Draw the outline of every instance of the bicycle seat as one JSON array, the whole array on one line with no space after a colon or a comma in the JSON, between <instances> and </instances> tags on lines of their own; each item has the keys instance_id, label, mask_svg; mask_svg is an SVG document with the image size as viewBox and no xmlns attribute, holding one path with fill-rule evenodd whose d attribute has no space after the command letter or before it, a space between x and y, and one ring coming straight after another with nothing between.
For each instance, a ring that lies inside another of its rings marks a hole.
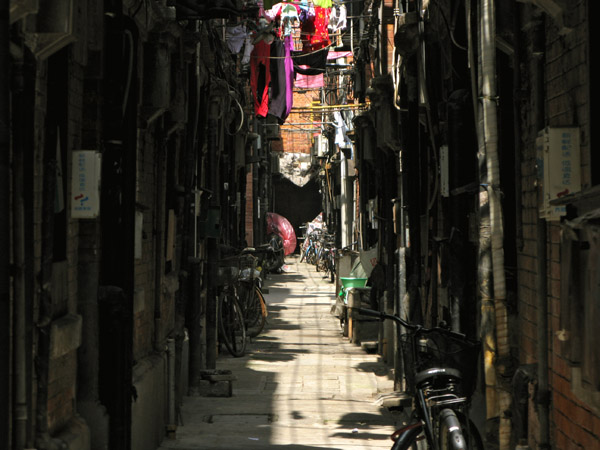
<instances>
[{"instance_id":1,"label":"bicycle seat","mask_svg":"<svg viewBox=\"0 0 600 450\"><path fill-rule=\"evenodd\" d=\"M418 372L415 376L415 384L418 385L423 382L431 378L444 377L452 377L462 379L462 376L459 370L451 368L434 367Z\"/></svg>"},{"instance_id":2,"label":"bicycle seat","mask_svg":"<svg viewBox=\"0 0 600 450\"><path fill-rule=\"evenodd\" d=\"M258 254L267 253L273 250L272 249L270 245L271 244L263 244L256 247L249 247L245 248L242 250L242 254Z\"/></svg>"}]
</instances>

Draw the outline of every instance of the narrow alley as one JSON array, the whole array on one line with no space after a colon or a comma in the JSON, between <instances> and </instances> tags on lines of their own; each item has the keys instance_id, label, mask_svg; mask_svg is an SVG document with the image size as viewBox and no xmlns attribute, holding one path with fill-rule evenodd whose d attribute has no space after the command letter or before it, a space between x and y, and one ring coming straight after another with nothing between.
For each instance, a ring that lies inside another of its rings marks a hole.
<instances>
[{"instance_id":1,"label":"narrow alley","mask_svg":"<svg viewBox=\"0 0 600 450\"><path fill-rule=\"evenodd\" d=\"M235 377L232 396L228 398L184 397L176 439L165 439L159 449L231 449L252 448L345 449L391 448L390 436L399 417L378 404L393 391L393 380L386 365L378 355L369 353L342 336L339 322L330 312L335 287L311 266L288 256L290 272L271 276L266 285L269 292L266 296L270 317L263 333L251 342L245 356L233 359L224 348L217 361L217 369L230 370Z\"/></svg>"},{"instance_id":2,"label":"narrow alley","mask_svg":"<svg viewBox=\"0 0 600 450\"><path fill-rule=\"evenodd\" d=\"M600 450L600 151L594 149L598 127L592 99L597 91L592 0L0 0L0 450L387 449L398 426L398 447L455 448L462 436L469 450ZM268 319L257 284L257 274L264 274Z\"/></svg>"}]
</instances>

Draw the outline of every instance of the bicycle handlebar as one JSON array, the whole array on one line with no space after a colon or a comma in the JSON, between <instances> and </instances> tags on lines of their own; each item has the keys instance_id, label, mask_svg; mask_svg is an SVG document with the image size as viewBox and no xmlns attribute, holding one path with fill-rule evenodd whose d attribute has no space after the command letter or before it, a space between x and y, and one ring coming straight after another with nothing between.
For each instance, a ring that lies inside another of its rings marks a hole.
<instances>
[{"instance_id":1,"label":"bicycle handlebar","mask_svg":"<svg viewBox=\"0 0 600 450\"><path fill-rule=\"evenodd\" d=\"M427 328L420 325L412 324L395 315L387 314L387 313L359 307L360 308L351 308L360 314L371 317L379 318L381 320L388 319L397 323L414 332L419 332L425 334L436 331L441 331L446 334L465 340L469 340L465 334L446 329L441 327Z\"/></svg>"}]
</instances>

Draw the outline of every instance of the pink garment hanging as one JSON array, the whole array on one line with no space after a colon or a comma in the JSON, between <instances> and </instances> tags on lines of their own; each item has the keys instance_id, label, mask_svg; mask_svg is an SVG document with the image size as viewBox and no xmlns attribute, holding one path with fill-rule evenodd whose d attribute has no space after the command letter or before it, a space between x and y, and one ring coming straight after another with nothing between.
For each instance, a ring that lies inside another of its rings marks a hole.
<instances>
[{"instance_id":1,"label":"pink garment hanging","mask_svg":"<svg viewBox=\"0 0 600 450\"><path fill-rule=\"evenodd\" d=\"M298 73L296 73L295 87L299 89L308 89L319 88L324 86L324 78L323 74L315 75L305 75Z\"/></svg>"},{"instance_id":2,"label":"pink garment hanging","mask_svg":"<svg viewBox=\"0 0 600 450\"><path fill-rule=\"evenodd\" d=\"M293 38L291 35L285 37L284 41L285 53L285 66L286 88L286 118L290 114L293 104L294 73L293 62L291 56L291 52L293 45Z\"/></svg>"}]
</instances>

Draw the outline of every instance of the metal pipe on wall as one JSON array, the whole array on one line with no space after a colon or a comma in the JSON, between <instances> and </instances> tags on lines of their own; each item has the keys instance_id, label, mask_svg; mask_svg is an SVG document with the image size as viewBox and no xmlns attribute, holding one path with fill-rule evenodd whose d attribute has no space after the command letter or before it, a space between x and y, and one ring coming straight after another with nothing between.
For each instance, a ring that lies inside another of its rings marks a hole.
<instances>
[{"instance_id":1,"label":"metal pipe on wall","mask_svg":"<svg viewBox=\"0 0 600 450\"><path fill-rule=\"evenodd\" d=\"M489 212L490 243L493 277L493 302L495 327L496 353L494 357L495 370L502 370L506 361L510 356L507 312L503 241L504 239L502 209L500 197L500 170L498 148L498 129L496 75L496 57L495 2L491 0L481 0L480 12L481 91L480 92L482 127L480 131L483 135L479 143L484 145L480 149L485 155L487 182L486 188ZM500 420L499 433L499 450L506 450L510 447L511 421L505 412L510 410L511 398L510 392L501 385L496 384L498 407L497 414Z\"/></svg>"},{"instance_id":2,"label":"metal pipe on wall","mask_svg":"<svg viewBox=\"0 0 600 450\"><path fill-rule=\"evenodd\" d=\"M1 332L0 339L0 402L3 406L0 410L0 447L8 449L10 432L9 418L10 414L9 408L4 406L10 404L11 391L10 386L10 341L10 327L11 323L10 314L10 242L9 238L10 228L10 200L9 171L10 133L9 129L10 115L9 100L10 96L9 81L11 63L9 53L9 10L10 0L0 0L0 66L3 70L0 70L0 328Z\"/></svg>"},{"instance_id":3,"label":"metal pipe on wall","mask_svg":"<svg viewBox=\"0 0 600 450\"><path fill-rule=\"evenodd\" d=\"M486 406L486 417L489 421L497 416L498 406L496 373L494 365L494 361L497 351L495 335L495 318L493 312L493 300L491 284L492 280L491 231L488 191L480 188L478 209L479 217L479 238L477 270L478 274L478 294L480 305L480 315L479 334L482 342ZM481 63L480 44L479 38L474 44L471 38L470 43L471 76L476 75L472 80L472 89L477 132L479 184L487 186L487 166L484 135L483 112L477 99L483 82L482 78ZM472 22L473 18L467 15L467 24L475 26L479 21ZM471 1L467 0L469 14L471 11ZM479 20L479 7L474 15ZM474 62L477 57L477 70L475 70ZM476 28L479 37L480 27Z\"/></svg>"},{"instance_id":4,"label":"metal pipe on wall","mask_svg":"<svg viewBox=\"0 0 600 450\"><path fill-rule=\"evenodd\" d=\"M22 450L26 446L28 415L27 406L27 381L26 360L27 356L26 341L26 322L25 237L24 150L23 134L31 131L27 126L23 108L24 100L22 96L24 87L23 62L22 59L13 65L13 121L15 125L13 144L16 151L13 152L13 212L12 216L13 224L13 340L14 393L13 398L13 449Z\"/></svg>"},{"instance_id":5,"label":"metal pipe on wall","mask_svg":"<svg viewBox=\"0 0 600 450\"><path fill-rule=\"evenodd\" d=\"M539 449L545 449L550 448L549 439L549 407L550 395L549 390L548 331L547 253L547 224L545 219L538 217L536 224L536 253L537 257L536 264L537 274L536 278L537 324L537 338L536 357L538 366L537 375L537 395L536 399L539 425ZM534 108L533 109L535 125L537 130L543 129L545 124L544 73L545 57L545 40L544 19L542 15L541 22L535 29L534 34L533 51L534 55L532 80ZM538 205L538 211L542 209L542 205ZM538 194L538 199L542 197Z\"/></svg>"}]
</instances>

